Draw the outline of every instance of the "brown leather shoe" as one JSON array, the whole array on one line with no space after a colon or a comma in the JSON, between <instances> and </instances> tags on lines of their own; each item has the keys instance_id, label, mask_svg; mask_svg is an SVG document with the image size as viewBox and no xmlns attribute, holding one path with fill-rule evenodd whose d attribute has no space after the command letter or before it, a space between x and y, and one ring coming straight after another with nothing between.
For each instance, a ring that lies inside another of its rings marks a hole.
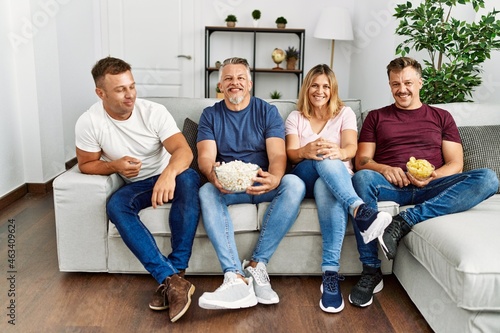
<instances>
[{"instance_id":1,"label":"brown leather shoe","mask_svg":"<svg viewBox=\"0 0 500 333\"><path fill-rule=\"evenodd\" d=\"M165 284L160 284L157 289L153 295L151 302L149 304L150 309L157 311L161 311L165 310L169 308L168 300L166 295L167 287Z\"/></svg>"},{"instance_id":2,"label":"brown leather shoe","mask_svg":"<svg viewBox=\"0 0 500 333\"><path fill-rule=\"evenodd\" d=\"M165 310L169 308L168 299L166 294L167 288L166 284L166 280L165 279L164 283L160 284L157 289L153 295L151 302L149 304L150 309L157 311L161 311ZM179 276L183 278L185 274L185 270L183 270L179 272Z\"/></svg>"},{"instance_id":3,"label":"brown leather shoe","mask_svg":"<svg viewBox=\"0 0 500 333\"><path fill-rule=\"evenodd\" d=\"M166 291L169 307L169 315L171 322L175 322L186 312L189 307L191 303L191 296L194 294L195 288L190 282L184 279L177 274L174 274L166 279L166 284L167 286Z\"/></svg>"}]
</instances>

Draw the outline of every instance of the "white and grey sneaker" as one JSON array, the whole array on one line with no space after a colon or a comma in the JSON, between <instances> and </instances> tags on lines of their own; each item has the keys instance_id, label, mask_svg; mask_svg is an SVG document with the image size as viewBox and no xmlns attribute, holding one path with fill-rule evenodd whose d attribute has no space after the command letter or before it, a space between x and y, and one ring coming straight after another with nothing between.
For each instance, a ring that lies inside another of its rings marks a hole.
<instances>
[{"instance_id":1,"label":"white and grey sneaker","mask_svg":"<svg viewBox=\"0 0 500 333\"><path fill-rule=\"evenodd\" d=\"M222 285L213 292L205 292L199 299L199 307L206 309L234 309L251 307L257 305L257 299L255 295L252 280L252 278L247 278L247 284L233 272L226 272L224 275L224 280Z\"/></svg>"},{"instance_id":2,"label":"white and grey sneaker","mask_svg":"<svg viewBox=\"0 0 500 333\"><path fill-rule=\"evenodd\" d=\"M258 302L262 304L275 304L279 302L279 297L275 291L271 287L270 280L266 268L265 264L259 262L255 268L254 268L249 265L249 261L243 261L243 266L246 277L253 279L253 286L255 291L256 297Z\"/></svg>"}]
</instances>

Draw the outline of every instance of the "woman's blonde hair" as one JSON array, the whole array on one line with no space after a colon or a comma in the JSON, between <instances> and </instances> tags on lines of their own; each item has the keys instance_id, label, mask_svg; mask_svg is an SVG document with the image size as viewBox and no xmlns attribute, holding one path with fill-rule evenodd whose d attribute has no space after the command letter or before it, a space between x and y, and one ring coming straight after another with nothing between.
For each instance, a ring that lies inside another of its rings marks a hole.
<instances>
[{"instance_id":1,"label":"woman's blonde hair","mask_svg":"<svg viewBox=\"0 0 500 333\"><path fill-rule=\"evenodd\" d=\"M341 110L344 105L342 101L338 96L338 84L334 72L330 68L330 67L324 64L314 66L307 74L300 91L297 107L308 120L313 116L313 107L309 99L309 90L312 85L314 79L318 76L323 74L327 76L330 87L330 98L327 104L328 113L331 118L335 117Z\"/></svg>"}]
</instances>

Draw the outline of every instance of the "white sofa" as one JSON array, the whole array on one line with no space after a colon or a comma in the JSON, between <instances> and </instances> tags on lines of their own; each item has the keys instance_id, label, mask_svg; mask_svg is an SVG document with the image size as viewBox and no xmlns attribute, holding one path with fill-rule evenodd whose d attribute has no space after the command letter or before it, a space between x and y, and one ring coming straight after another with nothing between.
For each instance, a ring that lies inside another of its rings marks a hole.
<instances>
[{"instance_id":1,"label":"white sofa","mask_svg":"<svg viewBox=\"0 0 500 333\"><path fill-rule=\"evenodd\" d=\"M145 269L124 244L115 226L107 220L105 205L110 195L125 183L117 174L109 176L85 175L76 166L54 179L53 185L54 191L59 269L63 271L78 271L124 273L146 273ZM271 259L268 268L269 274L321 274L321 263L322 241L315 203L311 198L302 203L297 220ZM269 203L263 203L258 205L246 204L234 205L228 208L233 220L239 252L241 259L249 258L256 243L263 215ZM187 138L192 148L195 149L196 124L204 108L215 103L218 99L190 98L148 98L166 106ZM187 274L221 274L221 268L212 245L209 240L200 219ZM167 254L171 251L168 218L170 203L156 209L150 208L140 211L141 219L151 231L161 250ZM362 269L351 224L349 223L342 251L341 262L341 273L346 274L360 274ZM272 100L284 118L295 108L295 101ZM357 100L346 100L346 104L356 112L361 126L361 102ZM392 273L392 261L387 260L380 254L383 264L382 269L385 274ZM393 203L383 203L381 207L393 215L397 213L397 206Z\"/></svg>"},{"instance_id":2,"label":"white sofa","mask_svg":"<svg viewBox=\"0 0 500 333\"><path fill-rule=\"evenodd\" d=\"M431 327L437 332L500 332L500 243L497 239L500 234L500 193L495 196L466 212L440 217L420 223L401 241L394 266L380 254L384 274L394 273ZM81 174L76 166L54 179L54 191L59 269L63 271L77 271L123 273L145 273L144 269L122 241L115 227L108 220L105 209L106 199L124 183L117 174L107 177ZM437 105L453 113L464 142L465 168L490 167L500 175L500 105L470 104ZM321 274L321 237L314 200L306 199L302 204L298 219L270 261L268 269L271 274L301 275ZM249 258L257 238L261 219L267 205L243 205L230 206L230 210L235 226L236 238L241 258ZM212 105L216 99L151 98L151 100L164 104L172 114L192 145L194 132L185 117L197 122L204 107ZM220 274L221 270L213 248L200 222L197 232L187 274ZM150 208L141 211L141 218L152 232L160 248L167 254L171 249L167 220L170 204L154 210ZM359 274L362 270L351 225L349 223L342 251L340 271L344 274ZM270 101L275 104L283 117L295 108L295 101L278 101ZM395 215L400 208L393 202L379 202L379 208ZM359 100L345 101L358 114L358 125L361 125L361 104Z\"/></svg>"}]
</instances>

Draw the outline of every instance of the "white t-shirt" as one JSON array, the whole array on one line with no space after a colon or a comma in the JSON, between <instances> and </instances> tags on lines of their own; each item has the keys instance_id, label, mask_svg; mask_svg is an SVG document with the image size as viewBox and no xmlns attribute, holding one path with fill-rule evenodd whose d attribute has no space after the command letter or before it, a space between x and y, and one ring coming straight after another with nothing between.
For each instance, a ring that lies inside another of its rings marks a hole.
<instances>
[{"instance_id":1,"label":"white t-shirt","mask_svg":"<svg viewBox=\"0 0 500 333\"><path fill-rule=\"evenodd\" d=\"M123 177L126 182L139 181L161 173L167 166L171 157L161 142L180 131L171 115L163 105L142 99L136 99L135 106L129 119L121 121L111 118L104 109L101 100L93 105L79 117L75 127L76 146L83 151L92 152L102 151L102 159L108 161L116 160L125 156L129 156L142 160L142 166L138 176L128 179Z\"/></svg>"},{"instance_id":2,"label":"white t-shirt","mask_svg":"<svg viewBox=\"0 0 500 333\"><path fill-rule=\"evenodd\" d=\"M329 120L319 133L315 133L312 129L310 122L300 111L292 111L287 118L285 125L286 129L286 135L293 134L297 135L299 139L300 148L301 147L320 138L324 138L341 146L341 134L343 130L355 130L357 133L357 124L355 112L350 107L344 106L338 115L334 118ZM352 174L353 166L351 160L343 162L347 169Z\"/></svg>"}]
</instances>

